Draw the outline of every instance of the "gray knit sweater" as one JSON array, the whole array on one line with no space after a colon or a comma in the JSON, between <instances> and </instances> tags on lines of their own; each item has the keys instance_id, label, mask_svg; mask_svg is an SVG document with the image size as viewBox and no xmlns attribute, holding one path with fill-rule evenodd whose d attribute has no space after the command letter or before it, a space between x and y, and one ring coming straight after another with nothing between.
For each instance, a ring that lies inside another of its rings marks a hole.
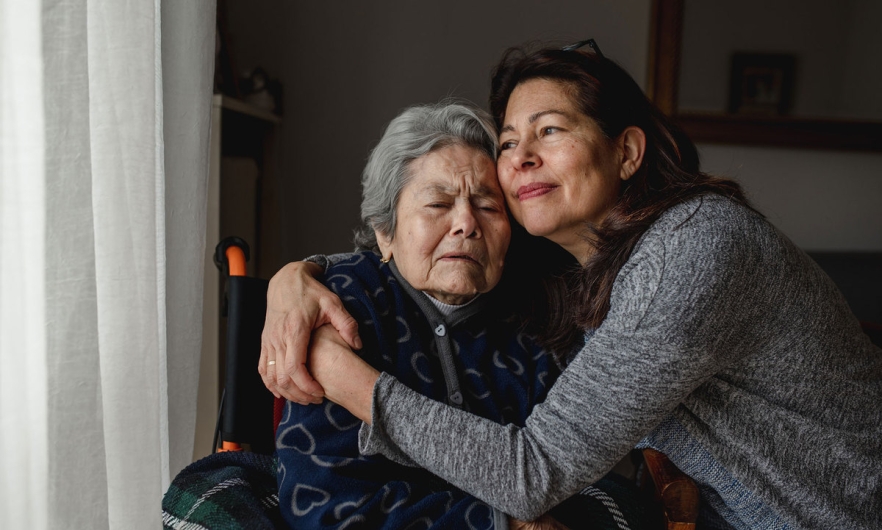
<instances>
[{"instance_id":1,"label":"gray knit sweater","mask_svg":"<svg viewBox=\"0 0 882 530\"><path fill-rule=\"evenodd\" d=\"M808 257L759 215L726 199L710 195L669 209L645 234L615 281L609 314L555 384L544 403L536 407L523 428L496 424L421 396L383 373L374 388L372 426L362 426L360 450L416 463L497 508L522 519L532 519L598 479L635 446L659 447L700 485L703 499L736 528L819 528L882 529L882 351L871 344L832 281Z\"/></svg>"}]
</instances>

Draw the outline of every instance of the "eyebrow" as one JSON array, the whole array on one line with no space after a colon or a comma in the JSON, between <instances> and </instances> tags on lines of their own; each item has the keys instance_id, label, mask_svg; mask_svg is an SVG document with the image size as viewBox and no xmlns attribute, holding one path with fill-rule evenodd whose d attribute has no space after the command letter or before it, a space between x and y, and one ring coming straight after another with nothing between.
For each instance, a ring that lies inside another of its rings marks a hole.
<instances>
[{"instance_id":1,"label":"eyebrow","mask_svg":"<svg viewBox=\"0 0 882 530\"><path fill-rule=\"evenodd\" d=\"M531 115L528 120L530 124L534 123L541 117L546 115L553 114L560 115L569 120L573 119L570 113L561 110L555 109L549 109L547 110L540 111ZM499 133L514 131L514 126L510 124L503 126Z\"/></svg>"},{"instance_id":2,"label":"eyebrow","mask_svg":"<svg viewBox=\"0 0 882 530\"><path fill-rule=\"evenodd\" d=\"M457 187L446 186L441 184L434 184L429 186L426 190L427 193L441 194L449 196L459 194L459 188ZM494 190L494 189L487 186L479 186L473 190L475 191L469 195L471 196L484 197L499 197L502 195Z\"/></svg>"}]
</instances>

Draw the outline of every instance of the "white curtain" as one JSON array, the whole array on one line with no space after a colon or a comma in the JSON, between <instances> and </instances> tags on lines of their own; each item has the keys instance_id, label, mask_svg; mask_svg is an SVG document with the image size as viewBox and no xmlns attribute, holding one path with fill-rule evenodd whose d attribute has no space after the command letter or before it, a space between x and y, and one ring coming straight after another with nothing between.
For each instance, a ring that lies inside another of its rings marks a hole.
<instances>
[{"instance_id":1,"label":"white curtain","mask_svg":"<svg viewBox=\"0 0 882 530\"><path fill-rule=\"evenodd\" d=\"M215 0L0 0L0 371L0 528L154 529L161 526L160 501L172 477L192 459L201 332L201 307L210 115L215 38Z\"/></svg>"}]
</instances>

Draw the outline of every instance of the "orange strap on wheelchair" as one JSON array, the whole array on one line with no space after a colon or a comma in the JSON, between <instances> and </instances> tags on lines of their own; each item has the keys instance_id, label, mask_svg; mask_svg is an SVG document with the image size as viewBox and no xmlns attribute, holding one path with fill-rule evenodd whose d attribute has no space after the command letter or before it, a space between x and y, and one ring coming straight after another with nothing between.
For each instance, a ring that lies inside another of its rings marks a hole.
<instances>
[{"instance_id":1,"label":"orange strap on wheelchair","mask_svg":"<svg viewBox=\"0 0 882 530\"><path fill-rule=\"evenodd\" d=\"M229 452L242 451L243 449L240 444L233 442L223 441L221 447L216 452Z\"/></svg>"},{"instance_id":2,"label":"orange strap on wheelchair","mask_svg":"<svg viewBox=\"0 0 882 530\"><path fill-rule=\"evenodd\" d=\"M243 250L237 246L231 246L226 249L225 253L229 266L229 272L230 276L246 276L246 259Z\"/></svg>"}]
</instances>

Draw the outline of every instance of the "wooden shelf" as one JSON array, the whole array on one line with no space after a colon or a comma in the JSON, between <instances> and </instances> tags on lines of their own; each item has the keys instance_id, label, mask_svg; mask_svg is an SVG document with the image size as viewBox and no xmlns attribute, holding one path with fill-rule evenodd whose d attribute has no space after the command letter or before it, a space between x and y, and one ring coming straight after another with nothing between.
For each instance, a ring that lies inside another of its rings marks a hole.
<instances>
[{"instance_id":1,"label":"wooden shelf","mask_svg":"<svg viewBox=\"0 0 882 530\"><path fill-rule=\"evenodd\" d=\"M863 151L882 151L882 121L866 121L781 117L748 116L744 115L682 112L678 110L678 101L683 25L684 0L651 0L651 14L649 66L647 81L647 94L660 109L678 123L692 140L698 143L734 144L773 147Z\"/></svg>"},{"instance_id":2,"label":"wooden shelf","mask_svg":"<svg viewBox=\"0 0 882 530\"><path fill-rule=\"evenodd\" d=\"M684 113L675 114L674 119L693 141L697 142L752 145L782 147L870 151L882 151L882 122L855 121L785 117L746 116L730 114L722 114Z\"/></svg>"}]
</instances>

